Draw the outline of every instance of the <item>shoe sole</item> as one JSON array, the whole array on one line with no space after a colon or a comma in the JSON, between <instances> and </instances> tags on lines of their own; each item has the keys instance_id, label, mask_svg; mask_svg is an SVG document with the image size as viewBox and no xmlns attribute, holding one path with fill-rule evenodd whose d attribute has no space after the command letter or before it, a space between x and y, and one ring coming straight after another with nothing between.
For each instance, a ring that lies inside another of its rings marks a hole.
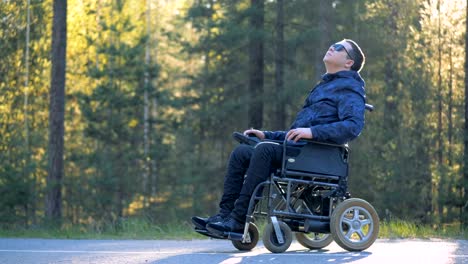
<instances>
[{"instance_id":1,"label":"shoe sole","mask_svg":"<svg viewBox=\"0 0 468 264\"><path fill-rule=\"evenodd\" d=\"M203 225L195 220L193 217L191 220L193 225L194 225L196 229L205 229L206 231L206 222L205 225Z\"/></svg>"}]
</instances>

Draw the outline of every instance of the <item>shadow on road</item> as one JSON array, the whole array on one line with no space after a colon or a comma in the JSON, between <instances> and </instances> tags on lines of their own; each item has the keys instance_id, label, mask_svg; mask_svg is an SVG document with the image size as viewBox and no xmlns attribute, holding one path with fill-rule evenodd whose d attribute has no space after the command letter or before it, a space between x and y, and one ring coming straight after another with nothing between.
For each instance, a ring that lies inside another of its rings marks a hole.
<instances>
[{"instance_id":1,"label":"shadow on road","mask_svg":"<svg viewBox=\"0 0 468 264\"><path fill-rule=\"evenodd\" d=\"M464 240L460 240L456 241L457 246L455 251L454 253L455 257L456 255L454 263L457 264L468 264L468 241Z\"/></svg>"},{"instance_id":2,"label":"shadow on road","mask_svg":"<svg viewBox=\"0 0 468 264\"><path fill-rule=\"evenodd\" d=\"M253 263L283 263L304 264L306 263L323 264L327 263L340 264L348 263L360 260L368 257L373 254L369 252L337 252L329 253L329 251L325 249L321 250L293 250L277 254L271 253L264 248L257 248L251 251L244 251L244 252L235 250L231 251L204 251L172 256L149 263L159 264L164 263L166 264L173 263L181 264L186 263L194 263L194 259L198 263L238 264Z\"/></svg>"}]
</instances>

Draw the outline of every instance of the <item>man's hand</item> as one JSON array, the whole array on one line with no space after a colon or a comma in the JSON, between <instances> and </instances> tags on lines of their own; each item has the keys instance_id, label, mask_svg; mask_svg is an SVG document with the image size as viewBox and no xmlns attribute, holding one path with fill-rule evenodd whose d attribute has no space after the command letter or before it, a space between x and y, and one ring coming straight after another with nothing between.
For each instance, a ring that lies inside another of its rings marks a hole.
<instances>
[{"instance_id":1,"label":"man's hand","mask_svg":"<svg viewBox=\"0 0 468 264\"><path fill-rule=\"evenodd\" d=\"M253 134L254 135L261 140L263 140L265 138L265 134L262 131L258 130L251 128L253 129L250 129L246 130L242 133L247 136L250 134Z\"/></svg>"},{"instance_id":2,"label":"man's hand","mask_svg":"<svg viewBox=\"0 0 468 264\"><path fill-rule=\"evenodd\" d=\"M302 138L305 139L312 139L313 137L312 133L310 128L298 128L288 131L288 133L286 135L287 140L294 140L294 142L296 142L300 139Z\"/></svg>"}]
</instances>

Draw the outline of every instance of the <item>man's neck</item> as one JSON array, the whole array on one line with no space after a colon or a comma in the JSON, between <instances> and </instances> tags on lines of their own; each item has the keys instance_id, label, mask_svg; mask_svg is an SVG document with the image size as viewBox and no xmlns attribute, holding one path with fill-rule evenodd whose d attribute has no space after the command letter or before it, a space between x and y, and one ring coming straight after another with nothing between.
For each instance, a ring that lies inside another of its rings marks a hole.
<instances>
[{"instance_id":1,"label":"man's neck","mask_svg":"<svg viewBox=\"0 0 468 264\"><path fill-rule=\"evenodd\" d=\"M331 74L336 73L340 71L345 71L350 70L350 69L343 67L335 67L332 65L326 65L325 63L326 73Z\"/></svg>"},{"instance_id":2,"label":"man's neck","mask_svg":"<svg viewBox=\"0 0 468 264\"><path fill-rule=\"evenodd\" d=\"M342 68L336 68L334 69L326 69L326 73L328 74L332 74L342 71L346 71L350 69Z\"/></svg>"}]
</instances>

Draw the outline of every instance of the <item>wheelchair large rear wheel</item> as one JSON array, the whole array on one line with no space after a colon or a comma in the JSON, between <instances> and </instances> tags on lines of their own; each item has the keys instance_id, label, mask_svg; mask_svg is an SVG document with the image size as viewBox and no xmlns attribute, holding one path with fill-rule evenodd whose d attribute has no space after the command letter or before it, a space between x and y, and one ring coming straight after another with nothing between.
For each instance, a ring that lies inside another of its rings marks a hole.
<instances>
[{"instance_id":1,"label":"wheelchair large rear wheel","mask_svg":"<svg viewBox=\"0 0 468 264\"><path fill-rule=\"evenodd\" d=\"M296 232L295 235L297 241L303 246L310 249L319 249L323 248L327 246L331 243L333 242L333 237L331 234L319 233L308 233Z\"/></svg>"},{"instance_id":2,"label":"wheelchair large rear wheel","mask_svg":"<svg viewBox=\"0 0 468 264\"><path fill-rule=\"evenodd\" d=\"M332 214L330 225L332 235L336 243L344 249L351 251L361 251L366 249L372 245L377 238L379 230L379 219L376 210L365 200L354 198L345 200L336 207Z\"/></svg>"},{"instance_id":3,"label":"wheelchair large rear wheel","mask_svg":"<svg viewBox=\"0 0 468 264\"><path fill-rule=\"evenodd\" d=\"M281 237L283 241L282 243L279 242L273 224L270 222L265 228L263 234L263 241L264 245L270 252L275 253L281 253L287 250L291 244L292 240L292 232L289 226L285 223L281 221L278 221L279 226L281 233Z\"/></svg>"},{"instance_id":4,"label":"wheelchair large rear wheel","mask_svg":"<svg viewBox=\"0 0 468 264\"><path fill-rule=\"evenodd\" d=\"M241 241L233 240L231 241L234 247L242 251L247 251L251 250L257 245L259 238L259 232L257 227L254 223L250 223L249 226L248 232L250 237L250 242L246 243L244 243Z\"/></svg>"}]
</instances>

